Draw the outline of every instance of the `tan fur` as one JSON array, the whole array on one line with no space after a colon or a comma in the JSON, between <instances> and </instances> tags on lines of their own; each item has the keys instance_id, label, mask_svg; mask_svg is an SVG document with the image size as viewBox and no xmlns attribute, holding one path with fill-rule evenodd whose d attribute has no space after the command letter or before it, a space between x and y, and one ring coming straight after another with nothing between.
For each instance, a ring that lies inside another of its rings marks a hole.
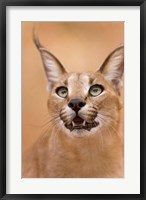
<instances>
[{"instance_id":1,"label":"tan fur","mask_svg":"<svg viewBox=\"0 0 146 200\"><path fill-rule=\"evenodd\" d=\"M47 101L49 115L48 124L48 130L41 136L28 153L23 162L23 172L22 177L28 178L32 178L36 177L40 178L88 178L116 178L124 176L123 149L123 142L119 134L119 128L121 104L119 98L119 83L116 89L115 81L112 83L108 75L108 81L104 75L103 69L94 73L90 72L76 73L68 73L61 68L62 72L58 76L58 80L51 82L51 89L49 89L48 103ZM88 122L93 121L93 118L99 122L99 126L93 128L89 131L85 130L71 131L63 125L67 123L70 125L73 112L68 106L68 102L74 98L81 98L86 101L86 105L79 111L80 116ZM89 87L96 84L102 85L104 87L104 91L97 97L91 97L89 94ZM68 87L68 95L65 99L58 96L55 91L60 86L64 86ZM119 52L118 56L122 55L119 66L123 61L123 51ZM114 54L110 57L110 66L111 68L112 57ZM120 75L116 81L121 80L122 75ZM39 48L41 55L43 55L43 50ZM45 62L44 66L46 71L46 64ZM48 81L52 80L49 76ZM107 74L108 69L106 69Z\"/></svg>"}]
</instances>

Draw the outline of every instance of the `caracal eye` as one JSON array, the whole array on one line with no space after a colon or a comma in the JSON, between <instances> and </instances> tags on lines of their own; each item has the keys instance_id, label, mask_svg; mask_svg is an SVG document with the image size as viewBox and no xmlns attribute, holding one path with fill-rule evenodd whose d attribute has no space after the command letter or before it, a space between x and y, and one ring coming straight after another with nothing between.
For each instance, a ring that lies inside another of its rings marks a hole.
<instances>
[{"instance_id":1,"label":"caracal eye","mask_svg":"<svg viewBox=\"0 0 146 200\"><path fill-rule=\"evenodd\" d=\"M89 93L90 95L95 97L96 96L97 96L102 93L103 89L104 88L100 85L96 84L96 85L91 86L89 90Z\"/></svg>"},{"instance_id":2,"label":"caracal eye","mask_svg":"<svg viewBox=\"0 0 146 200\"><path fill-rule=\"evenodd\" d=\"M66 98L68 94L68 89L66 87L62 86L56 89L56 91L57 95L63 98Z\"/></svg>"}]
</instances>

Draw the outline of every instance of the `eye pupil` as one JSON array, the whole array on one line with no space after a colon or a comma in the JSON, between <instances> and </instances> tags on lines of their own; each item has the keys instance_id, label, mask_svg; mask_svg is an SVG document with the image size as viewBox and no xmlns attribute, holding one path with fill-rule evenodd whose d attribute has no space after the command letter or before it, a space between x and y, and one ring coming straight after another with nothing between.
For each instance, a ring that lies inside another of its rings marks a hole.
<instances>
[{"instance_id":1,"label":"eye pupil","mask_svg":"<svg viewBox=\"0 0 146 200\"><path fill-rule=\"evenodd\" d=\"M62 90L62 94L65 94L66 93L65 89L63 92Z\"/></svg>"}]
</instances>

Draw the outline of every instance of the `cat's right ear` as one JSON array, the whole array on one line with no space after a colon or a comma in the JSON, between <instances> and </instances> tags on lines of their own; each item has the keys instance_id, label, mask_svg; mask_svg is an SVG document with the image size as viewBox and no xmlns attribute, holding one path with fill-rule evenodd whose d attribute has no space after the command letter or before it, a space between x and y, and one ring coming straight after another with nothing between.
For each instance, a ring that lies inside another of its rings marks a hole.
<instances>
[{"instance_id":1,"label":"cat's right ear","mask_svg":"<svg viewBox=\"0 0 146 200\"><path fill-rule=\"evenodd\" d=\"M36 46L40 53L42 60L43 64L47 79L49 83L49 87L48 89L50 90L54 84L60 80L62 75L68 72L66 70L64 67L58 59L46 49L41 45L38 39L38 37L37 39L35 35L33 38L33 40Z\"/></svg>"},{"instance_id":2,"label":"cat's right ear","mask_svg":"<svg viewBox=\"0 0 146 200\"><path fill-rule=\"evenodd\" d=\"M124 46L121 46L119 47L109 54L109 55L105 60L104 62L101 66L98 71L103 74L104 78L111 84L113 85L113 87L119 91L121 89L122 85L122 78L124 71Z\"/></svg>"}]
</instances>

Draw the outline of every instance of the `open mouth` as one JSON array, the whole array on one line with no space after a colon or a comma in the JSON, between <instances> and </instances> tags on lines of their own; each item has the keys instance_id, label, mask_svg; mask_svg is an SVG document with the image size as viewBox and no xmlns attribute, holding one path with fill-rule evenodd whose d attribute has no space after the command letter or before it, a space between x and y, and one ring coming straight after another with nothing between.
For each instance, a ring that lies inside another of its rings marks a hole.
<instances>
[{"instance_id":1,"label":"open mouth","mask_svg":"<svg viewBox=\"0 0 146 200\"><path fill-rule=\"evenodd\" d=\"M87 122L78 116L76 116L71 123L72 124L66 125L65 124L66 128L67 128L71 131L72 131L76 129L84 129L89 131L93 128L97 126L99 123L94 121L95 122L89 123Z\"/></svg>"}]
</instances>

